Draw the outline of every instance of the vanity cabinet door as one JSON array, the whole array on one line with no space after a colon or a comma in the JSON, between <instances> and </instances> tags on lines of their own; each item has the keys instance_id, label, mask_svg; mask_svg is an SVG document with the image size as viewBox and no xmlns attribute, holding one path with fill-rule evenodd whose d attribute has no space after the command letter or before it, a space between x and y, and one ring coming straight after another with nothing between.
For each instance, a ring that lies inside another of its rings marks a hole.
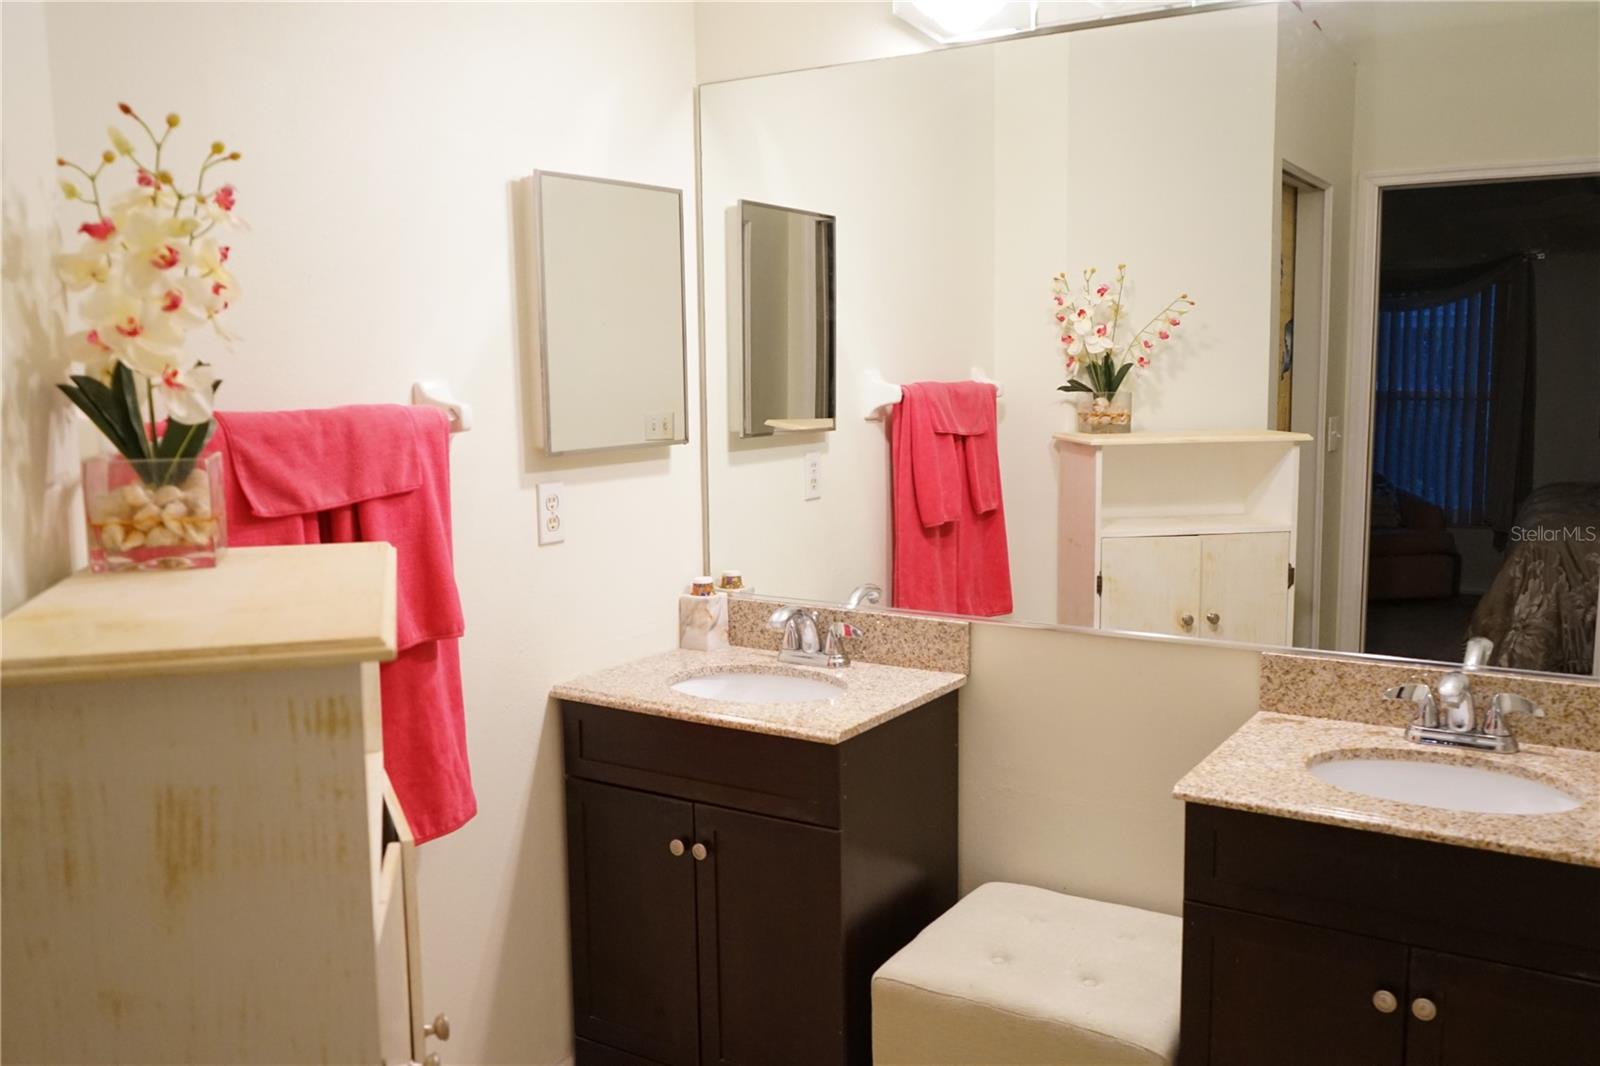
<instances>
[{"instance_id":1,"label":"vanity cabinet door","mask_svg":"<svg viewBox=\"0 0 1600 1066\"><path fill-rule=\"evenodd\" d=\"M1403 945L1295 923L1185 902L1180 1066L1400 1066L1406 1048L1407 950ZM1382 991L1394 998L1390 1000L1374 1001Z\"/></svg>"},{"instance_id":2,"label":"vanity cabinet door","mask_svg":"<svg viewBox=\"0 0 1600 1066\"><path fill-rule=\"evenodd\" d=\"M695 921L695 863L689 850L694 838L693 804L653 794L568 778L567 789L569 898L575 1027L578 1035L666 1066L695 1066L700 1056ZM682 852L674 854L673 840L682 843Z\"/></svg>"},{"instance_id":3,"label":"vanity cabinet door","mask_svg":"<svg viewBox=\"0 0 1600 1066\"><path fill-rule=\"evenodd\" d=\"M1422 950L1412 950L1408 1006L1406 1066L1502 1066L1509 1063L1536 1063L1540 1066L1592 1066L1600 1061L1600 984L1516 967ZM1420 1019L1414 1007L1419 999L1432 1006L1421 1010L1428 1020Z\"/></svg>"},{"instance_id":4,"label":"vanity cabinet door","mask_svg":"<svg viewBox=\"0 0 1600 1066\"><path fill-rule=\"evenodd\" d=\"M1287 643L1290 602L1288 580L1289 534L1285 532L1211 534L1201 538L1200 617L1195 631L1208 638L1257 643L1280 644Z\"/></svg>"},{"instance_id":5,"label":"vanity cabinet door","mask_svg":"<svg viewBox=\"0 0 1600 1066\"><path fill-rule=\"evenodd\" d=\"M698 803L695 807L695 842L705 847L705 858L695 862L699 907L701 1041L703 1066L835 1066L844 1062L845 972L841 910L841 834L834 830Z\"/></svg>"},{"instance_id":6,"label":"vanity cabinet door","mask_svg":"<svg viewBox=\"0 0 1600 1066\"><path fill-rule=\"evenodd\" d=\"M1199 536L1151 536L1147 537L1108 537L1101 540L1101 571L1100 628L1185 636L1199 633L1201 540Z\"/></svg>"}]
</instances>

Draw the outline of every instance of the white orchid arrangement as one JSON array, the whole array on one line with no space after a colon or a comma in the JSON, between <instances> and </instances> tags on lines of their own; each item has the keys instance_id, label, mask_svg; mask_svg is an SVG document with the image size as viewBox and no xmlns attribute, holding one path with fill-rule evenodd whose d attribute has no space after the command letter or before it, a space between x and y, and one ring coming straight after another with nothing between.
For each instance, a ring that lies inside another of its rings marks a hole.
<instances>
[{"instance_id":1,"label":"white orchid arrangement","mask_svg":"<svg viewBox=\"0 0 1600 1066\"><path fill-rule=\"evenodd\" d=\"M1089 393L1108 398L1115 395L1132 368L1148 368L1152 357L1169 341L1195 303L1186 293L1180 295L1119 346L1117 333L1129 322L1123 299L1126 288L1126 264L1119 264L1114 281L1097 280L1097 269L1091 268L1083 272L1081 286L1075 286L1064 273L1058 273L1051 281L1050 313L1065 355L1065 368L1070 380L1057 391Z\"/></svg>"},{"instance_id":2,"label":"white orchid arrangement","mask_svg":"<svg viewBox=\"0 0 1600 1066\"><path fill-rule=\"evenodd\" d=\"M58 272L70 291L83 293L78 310L87 327L69 338L69 359L84 369L59 386L124 456L131 460L167 460L171 462L135 464L158 473L141 475L156 484L173 484L185 478L213 431L213 394L220 383L209 364L184 360L184 343L189 332L209 325L227 342L232 340L217 320L238 296L238 284L227 266L231 248L219 236L240 223L234 214L236 191L231 183L209 188L214 168L242 158L219 141L212 142L191 191L181 191L162 158L171 134L181 124L178 114L167 114L160 134L126 103L118 104L121 114L133 120L150 142L148 158L115 124L108 129L110 142L93 171L62 158L57 166L77 172L87 183L86 191L67 178L60 182L65 198L88 206L94 217L77 228L84 237L82 248L57 257ZM102 177L123 158L133 167L133 187L109 200L101 189Z\"/></svg>"}]
</instances>

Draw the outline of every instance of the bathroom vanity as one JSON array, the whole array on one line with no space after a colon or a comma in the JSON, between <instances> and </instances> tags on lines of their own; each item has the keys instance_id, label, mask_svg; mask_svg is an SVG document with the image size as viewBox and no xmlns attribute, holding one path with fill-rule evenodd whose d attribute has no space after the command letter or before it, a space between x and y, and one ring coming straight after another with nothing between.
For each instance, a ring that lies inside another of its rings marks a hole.
<instances>
[{"instance_id":1,"label":"bathroom vanity","mask_svg":"<svg viewBox=\"0 0 1600 1066\"><path fill-rule=\"evenodd\" d=\"M772 653L736 648L716 653L673 652L557 687L564 733L573 986L577 1058L581 1066L785 1066L870 1063L870 974L957 899L957 694L962 675L859 663L838 671L779 667ZM803 678L841 686L833 699L751 705L687 695L670 686L710 672Z\"/></svg>"},{"instance_id":2,"label":"bathroom vanity","mask_svg":"<svg viewBox=\"0 0 1600 1066\"><path fill-rule=\"evenodd\" d=\"M1504 1066L1511 1063L1570 1066L1600 1062L1600 752L1529 745L1515 755L1490 756L1421 750L1389 726L1263 713L1256 716L1178 784L1177 795L1187 800L1181 1063L1225 1066L1349 1066ZM1524 814L1445 810L1375 798L1327 785L1308 772L1321 759L1357 758L1466 767L1528 778L1580 801L1570 809Z\"/></svg>"}]
</instances>

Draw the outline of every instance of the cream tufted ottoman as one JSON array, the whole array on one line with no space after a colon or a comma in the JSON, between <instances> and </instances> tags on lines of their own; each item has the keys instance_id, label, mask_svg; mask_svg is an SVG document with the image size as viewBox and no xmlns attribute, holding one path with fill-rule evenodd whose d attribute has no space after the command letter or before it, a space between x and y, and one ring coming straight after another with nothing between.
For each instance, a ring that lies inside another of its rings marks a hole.
<instances>
[{"instance_id":1,"label":"cream tufted ottoman","mask_svg":"<svg viewBox=\"0 0 1600 1066\"><path fill-rule=\"evenodd\" d=\"M935 921L875 973L872 986L872 1033L875 1066L1150 1066L1173 1063L1178 1045L1182 924L1178 917L1076 897L1029 886L996 882L982 885Z\"/></svg>"}]
</instances>

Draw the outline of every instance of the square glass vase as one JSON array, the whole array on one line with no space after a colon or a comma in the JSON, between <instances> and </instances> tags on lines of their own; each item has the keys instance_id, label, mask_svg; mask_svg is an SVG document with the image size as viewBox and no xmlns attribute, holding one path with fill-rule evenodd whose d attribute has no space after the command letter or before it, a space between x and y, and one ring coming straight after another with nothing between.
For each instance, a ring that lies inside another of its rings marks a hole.
<instances>
[{"instance_id":1,"label":"square glass vase","mask_svg":"<svg viewBox=\"0 0 1600 1066\"><path fill-rule=\"evenodd\" d=\"M83 462L83 484L90 565L95 573L135 570L214 568L227 546L222 456L216 452L196 460L148 459L131 460L119 455L99 455Z\"/></svg>"},{"instance_id":2,"label":"square glass vase","mask_svg":"<svg viewBox=\"0 0 1600 1066\"><path fill-rule=\"evenodd\" d=\"M1077 431L1084 433L1131 433L1132 413L1132 389L1123 388L1112 394L1080 394L1076 411Z\"/></svg>"}]
</instances>

